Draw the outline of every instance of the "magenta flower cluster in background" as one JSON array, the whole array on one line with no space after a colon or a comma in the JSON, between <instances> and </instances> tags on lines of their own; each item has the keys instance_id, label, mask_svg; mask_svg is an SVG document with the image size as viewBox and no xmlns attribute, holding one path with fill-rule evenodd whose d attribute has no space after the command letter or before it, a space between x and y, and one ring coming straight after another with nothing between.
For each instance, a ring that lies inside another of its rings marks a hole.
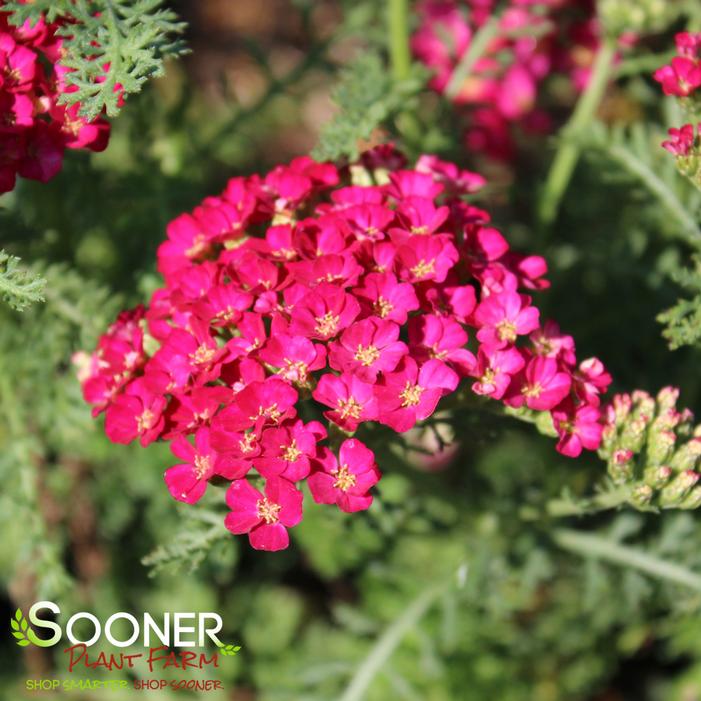
<instances>
[{"instance_id":1,"label":"magenta flower cluster in background","mask_svg":"<svg viewBox=\"0 0 701 701\"><path fill-rule=\"evenodd\" d=\"M698 118L701 110L701 33L682 32L675 35L675 41L677 54L668 65L664 65L654 73L654 79L661 84L664 93L679 98L683 107L690 113ZM669 138L662 143L663 147L678 158L684 159L695 154L699 124L688 123L679 128L670 128ZM684 171L689 170L683 162L679 164Z\"/></svg>"},{"instance_id":2,"label":"magenta flower cluster in background","mask_svg":"<svg viewBox=\"0 0 701 701\"><path fill-rule=\"evenodd\" d=\"M60 171L65 148L101 151L106 147L109 137L109 124L102 118L89 122L79 115L80 103L67 106L58 104L58 97L74 89L64 81L68 70L59 64L63 39L56 34L59 24L40 20L33 26L28 22L18 28L10 24L5 13L0 13L0 193L14 189L17 175L46 183Z\"/></svg>"},{"instance_id":3,"label":"magenta flower cluster in background","mask_svg":"<svg viewBox=\"0 0 701 701\"><path fill-rule=\"evenodd\" d=\"M381 477L372 452L354 433L372 421L402 433L433 414L443 397L462 389L536 412L549 412L559 437L557 449L568 457L599 447L602 431L599 395L607 389L611 378L596 358L577 363L574 341L551 322L543 322L530 294L548 287L544 258L514 253L487 213L462 198L484 184L480 176L426 155L411 170L396 150L387 146L363 154L361 163L342 169L303 156L264 175L232 178L223 193L170 222L157 262L166 284L152 295L149 305L122 313L89 357L83 356L80 373L84 394L96 415L106 411L106 433L114 442L169 440L179 463L164 473L172 497L191 504L201 498L210 480L229 480L227 526L233 533L247 533L254 548L276 550L288 546L287 530L302 518L301 482L306 480L312 499L351 512L370 507L370 489Z\"/></svg>"},{"instance_id":4,"label":"magenta flower cluster in background","mask_svg":"<svg viewBox=\"0 0 701 701\"><path fill-rule=\"evenodd\" d=\"M598 46L598 28L591 0L511 0L500 15L497 33L472 67L467 78L450 96L456 104L464 107L469 120L464 140L471 151L482 151L493 157L508 160L513 156L513 125L517 123L528 132L547 133L552 129L550 115L538 106L539 89L544 80L556 74L566 76L578 92L586 85L593 56ZM450 84L456 69L469 50L477 32L495 15L496 3L492 0L426 0L418 5L421 24L411 40L414 55L435 73L429 85L443 94Z\"/></svg>"}]
</instances>

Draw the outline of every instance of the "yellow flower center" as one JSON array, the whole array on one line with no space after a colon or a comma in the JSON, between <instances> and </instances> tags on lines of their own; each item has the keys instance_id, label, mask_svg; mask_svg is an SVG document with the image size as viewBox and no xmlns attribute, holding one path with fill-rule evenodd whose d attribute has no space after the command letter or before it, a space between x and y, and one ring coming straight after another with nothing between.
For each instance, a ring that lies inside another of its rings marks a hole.
<instances>
[{"instance_id":1,"label":"yellow flower center","mask_svg":"<svg viewBox=\"0 0 701 701\"><path fill-rule=\"evenodd\" d=\"M281 445L280 448L283 449L282 457L284 461L291 462L296 462L301 455L302 455L302 451L298 449L296 444L296 440L293 439L289 446Z\"/></svg>"},{"instance_id":2,"label":"yellow flower center","mask_svg":"<svg viewBox=\"0 0 701 701\"><path fill-rule=\"evenodd\" d=\"M263 497L262 499L258 500L256 505L258 517L264 520L266 524L272 524L278 522L279 518L278 514L281 510L281 506L268 500L267 497Z\"/></svg>"},{"instance_id":3,"label":"yellow flower center","mask_svg":"<svg viewBox=\"0 0 701 701\"><path fill-rule=\"evenodd\" d=\"M374 311L382 318L386 317L394 310L394 305L386 299L380 295L374 304Z\"/></svg>"},{"instance_id":4,"label":"yellow flower center","mask_svg":"<svg viewBox=\"0 0 701 701\"><path fill-rule=\"evenodd\" d=\"M564 432L569 433L567 434L572 434L576 433L576 427L575 422L571 421L564 420L559 422L560 429Z\"/></svg>"},{"instance_id":5,"label":"yellow flower center","mask_svg":"<svg viewBox=\"0 0 701 701\"><path fill-rule=\"evenodd\" d=\"M227 306L225 309L221 310L215 315L215 319L219 321L230 322L234 319L236 311L230 306Z\"/></svg>"},{"instance_id":6,"label":"yellow flower center","mask_svg":"<svg viewBox=\"0 0 701 701\"><path fill-rule=\"evenodd\" d=\"M301 361L292 361L285 357L283 371L286 377L291 378L296 377L298 381L302 383L306 382L307 376L307 364Z\"/></svg>"},{"instance_id":7,"label":"yellow flower center","mask_svg":"<svg viewBox=\"0 0 701 701\"><path fill-rule=\"evenodd\" d=\"M254 450L254 446L256 439L254 433L246 433L243 437L239 442L239 447L242 453L246 453L250 452Z\"/></svg>"},{"instance_id":8,"label":"yellow flower center","mask_svg":"<svg viewBox=\"0 0 701 701\"><path fill-rule=\"evenodd\" d=\"M364 347L359 343L355 354L354 359L359 362L364 366L367 367L373 364L380 356L380 351L375 346L371 345Z\"/></svg>"},{"instance_id":9,"label":"yellow flower center","mask_svg":"<svg viewBox=\"0 0 701 701\"><path fill-rule=\"evenodd\" d=\"M421 279L435 272L435 259L431 259L430 261L426 261L425 259L421 259L415 266L410 269L410 271L414 277Z\"/></svg>"},{"instance_id":10,"label":"yellow flower center","mask_svg":"<svg viewBox=\"0 0 701 701\"><path fill-rule=\"evenodd\" d=\"M84 125L83 121L79 119L68 119L63 122L62 131L76 137Z\"/></svg>"},{"instance_id":11,"label":"yellow flower center","mask_svg":"<svg viewBox=\"0 0 701 701\"><path fill-rule=\"evenodd\" d=\"M200 479L208 472L212 469L212 461L211 456L205 455L196 455L194 459L194 465L196 477Z\"/></svg>"},{"instance_id":12,"label":"yellow flower center","mask_svg":"<svg viewBox=\"0 0 701 701\"><path fill-rule=\"evenodd\" d=\"M275 423L280 419L281 413L276 402L267 407L259 406L258 414L249 418L253 421L261 417L269 419Z\"/></svg>"},{"instance_id":13,"label":"yellow flower center","mask_svg":"<svg viewBox=\"0 0 701 701\"><path fill-rule=\"evenodd\" d=\"M193 238L193 242L191 247L185 251L186 256L190 258L197 257L205 251L207 247L206 237L203 233L199 233Z\"/></svg>"},{"instance_id":14,"label":"yellow flower center","mask_svg":"<svg viewBox=\"0 0 701 701\"><path fill-rule=\"evenodd\" d=\"M500 340L503 341L512 343L516 341L517 336L516 327L514 323L506 319L504 319L496 325L497 334Z\"/></svg>"},{"instance_id":15,"label":"yellow flower center","mask_svg":"<svg viewBox=\"0 0 701 701\"><path fill-rule=\"evenodd\" d=\"M155 416L153 412L149 409L145 409L140 416L137 417L137 428L140 433L152 428L155 422Z\"/></svg>"},{"instance_id":16,"label":"yellow flower center","mask_svg":"<svg viewBox=\"0 0 701 701\"><path fill-rule=\"evenodd\" d=\"M362 405L357 402L352 396L347 399L339 399L337 406L341 416L344 419L350 417L354 419L359 419L362 412Z\"/></svg>"},{"instance_id":17,"label":"yellow flower center","mask_svg":"<svg viewBox=\"0 0 701 701\"><path fill-rule=\"evenodd\" d=\"M487 368L484 373L480 380L480 384L486 385L493 384L495 378L496 372L491 368Z\"/></svg>"},{"instance_id":18,"label":"yellow flower center","mask_svg":"<svg viewBox=\"0 0 701 701\"><path fill-rule=\"evenodd\" d=\"M447 350L439 350L436 343L430 349L429 356L435 359L444 360L447 356Z\"/></svg>"},{"instance_id":19,"label":"yellow flower center","mask_svg":"<svg viewBox=\"0 0 701 701\"><path fill-rule=\"evenodd\" d=\"M344 492L356 485L356 476L351 472L346 464L342 464L338 469L332 471L331 474L335 477L334 488L339 489Z\"/></svg>"},{"instance_id":20,"label":"yellow flower center","mask_svg":"<svg viewBox=\"0 0 701 701\"><path fill-rule=\"evenodd\" d=\"M420 226L411 226L410 229L411 233L415 235L427 235L428 233L428 228L425 224Z\"/></svg>"},{"instance_id":21,"label":"yellow flower center","mask_svg":"<svg viewBox=\"0 0 701 701\"><path fill-rule=\"evenodd\" d=\"M212 361L212 360L216 354L216 350L204 344L201 344L194 353L189 354L190 359L196 364L206 364Z\"/></svg>"},{"instance_id":22,"label":"yellow flower center","mask_svg":"<svg viewBox=\"0 0 701 701\"><path fill-rule=\"evenodd\" d=\"M536 398L540 396L543 390L542 385L537 381L534 385L524 385L522 388L522 394L527 397L534 397Z\"/></svg>"},{"instance_id":23,"label":"yellow flower center","mask_svg":"<svg viewBox=\"0 0 701 701\"><path fill-rule=\"evenodd\" d=\"M314 318L316 322L315 332L321 336L331 336L336 332L340 319L339 315L335 315L331 312L327 312L324 316Z\"/></svg>"},{"instance_id":24,"label":"yellow flower center","mask_svg":"<svg viewBox=\"0 0 701 701\"><path fill-rule=\"evenodd\" d=\"M402 409L411 406L416 406L420 401L421 396L424 390L424 388L417 384L412 384L411 382L407 381L405 388L400 394L400 398L402 399Z\"/></svg>"}]
</instances>

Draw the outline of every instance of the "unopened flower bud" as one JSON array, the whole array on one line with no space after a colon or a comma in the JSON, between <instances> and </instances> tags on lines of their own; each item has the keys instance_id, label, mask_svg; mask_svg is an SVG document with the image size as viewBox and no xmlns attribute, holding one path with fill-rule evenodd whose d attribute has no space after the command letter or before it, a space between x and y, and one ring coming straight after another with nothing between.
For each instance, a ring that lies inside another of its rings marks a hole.
<instances>
[{"instance_id":1,"label":"unopened flower bud","mask_svg":"<svg viewBox=\"0 0 701 701\"><path fill-rule=\"evenodd\" d=\"M611 452L615 443L617 433L615 424L611 423L606 423L602 432L602 440L601 453L603 457L607 457Z\"/></svg>"},{"instance_id":2,"label":"unopened flower bud","mask_svg":"<svg viewBox=\"0 0 701 701\"><path fill-rule=\"evenodd\" d=\"M679 506L683 509L695 509L701 506L701 485L692 489L690 493L687 495Z\"/></svg>"},{"instance_id":3,"label":"unopened flower bud","mask_svg":"<svg viewBox=\"0 0 701 701\"><path fill-rule=\"evenodd\" d=\"M654 400L650 394L644 390L636 390L632 392L631 397L633 403L636 410L640 409L649 411L654 409L655 404Z\"/></svg>"},{"instance_id":4,"label":"unopened flower bud","mask_svg":"<svg viewBox=\"0 0 701 701\"><path fill-rule=\"evenodd\" d=\"M660 489L668 483L673 474L673 470L667 466L661 466L659 467L651 467L646 469L643 476L644 482L654 489Z\"/></svg>"},{"instance_id":5,"label":"unopened flower bud","mask_svg":"<svg viewBox=\"0 0 701 701\"><path fill-rule=\"evenodd\" d=\"M673 431L669 430L655 431L651 430L648 435L647 448L647 459L649 463L658 464L667 462L671 456L676 443L676 436Z\"/></svg>"},{"instance_id":6,"label":"unopened flower bud","mask_svg":"<svg viewBox=\"0 0 701 701\"><path fill-rule=\"evenodd\" d=\"M632 460L633 454L632 450L622 449L618 449L613 452L608 464L608 473L615 482L620 483L628 481L632 478L634 465Z\"/></svg>"},{"instance_id":7,"label":"unopened flower bud","mask_svg":"<svg viewBox=\"0 0 701 701\"><path fill-rule=\"evenodd\" d=\"M662 489L660 496L660 505L668 507L675 506L679 506L684 499L696 484L701 476L692 470L685 470L677 475L668 486Z\"/></svg>"},{"instance_id":8,"label":"unopened flower bud","mask_svg":"<svg viewBox=\"0 0 701 701\"><path fill-rule=\"evenodd\" d=\"M614 396L611 405L613 409L616 426L621 426L630 413L632 406L632 400L629 394L618 394Z\"/></svg>"},{"instance_id":9,"label":"unopened flower bud","mask_svg":"<svg viewBox=\"0 0 701 701\"><path fill-rule=\"evenodd\" d=\"M649 486L645 484L641 484L634 489L631 495L631 502L635 505L641 507L649 505L654 495L654 490Z\"/></svg>"},{"instance_id":10,"label":"unopened flower bud","mask_svg":"<svg viewBox=\"0 0 701 701\"><path fill-rule=\"evenodd\" d=\"M678 448L671 459L670 464L675 470L690 470L694 468L701 454L701 438L694 438Z\"/></svg>"},{"instance_id":11,"label":"unopened flower bud","mask_svg":"<svg viewBox=\"0 0 701 701\"><path fill-rule=\"evenodd\" d=\"M656 398L660 414L675 407L679 396L679 389L672 386L666 386L659 390Z\"/></svg>"},{"instance_id":12,"label":"unopened flower bud","mask_svg":"<svg viewBox=\"0 0 701 701\"><path fill-rule=\"evenodd\" d=\"M651 430L670 430L675 428L681 421L681 414L674 408L664 409L657 417L651 425Z\"/></svg>"},{"instance_id":13,"label":"unopened flower bud","mask_svg":"<svg viewBox=\"0 0 701 701\"><path fill-rule=\"evenodd\" d=\"M645 438L648 422L645 418L640 417L631 421L629 420L623 428L621 435L620 443L621 447L632 451L636 453L640 452L645 442Z\"/></svg>"}]
</instances>

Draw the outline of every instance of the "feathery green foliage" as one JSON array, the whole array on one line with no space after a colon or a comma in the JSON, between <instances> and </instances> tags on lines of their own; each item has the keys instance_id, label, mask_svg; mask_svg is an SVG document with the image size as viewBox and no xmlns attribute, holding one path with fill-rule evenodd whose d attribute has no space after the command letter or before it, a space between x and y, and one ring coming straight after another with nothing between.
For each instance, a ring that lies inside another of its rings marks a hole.
<instances>
[{"instance_id":1,"label":"feathery green foliage","mask_svg":"<svg viewBox=\"0 0 701 701\"><path fill-rule=\"evenodd\" d=\"M39 275L33 273L26 268L20 265L20 258L8 254L4 250L0 250L0 295L4 301L17 311L22 311L31 305L44 300L44 292L47 281Z\"/></svg>"},{"instance_id":2,"label":"feathery green foliage","mask_svg":"<svg viewBox=\"0 0 701 701\"><path fill-rule=\"evenodd\" d=\"M679 299L675 305L658 315L657 320L666 326L662 334L669 342L671 349L677 349L685 345L697 344L701 338L701 259L695 257L693 262L695 266L691 269L680 269L674 274L673 278L681 287L693 296L686 299Z\"/></svg>"},{"instance_id":3,"label":"feathery green foliage","mask_svg":"<svg viewBox=\"0 0 701 701\"><path fill-rule=\"evenodd\" d=\"M10 19L13 23L34 22L44 15L50 21L60 18L68 20L59 33L64 39L63 47L65 52L60 64L73 70L66 75L66 81L77 89L60 96L63 104L81 103L81 115L92 120L104 110L109 117L117 116L120 108L120 96L140 92L146 80L164 75L164 61L167 57L183 55L185 47L179 36L186 28L174 12L163 7L163 0L38 0L31 3L7 2L3 9L12 13Z\"/></svg>"},{"instance_id":4,"label":"feathery green foliage","mask_svg":"<svg viewBox=\"0 0 701 701\"><path fill-rule=\"evenodd\" d=\"M318 144L313 153L314 157L320 160L335 160L345 157L352 159L357 158L362 142L370 139L374 131L407 107L407 103L419 92L425 81L425 71L415 66L407 80L394 81L379 54L372 50L363 53L342 71L339 82L332 96L338 108L338 114L322 131Z\"/></svg>"}]
</instances>

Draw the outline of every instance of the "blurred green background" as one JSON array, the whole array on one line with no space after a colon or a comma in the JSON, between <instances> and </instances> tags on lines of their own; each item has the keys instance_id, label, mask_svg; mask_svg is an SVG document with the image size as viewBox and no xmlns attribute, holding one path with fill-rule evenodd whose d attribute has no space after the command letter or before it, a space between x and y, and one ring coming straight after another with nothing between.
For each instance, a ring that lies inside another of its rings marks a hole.
<instances>
[{"instance_id":1,"label":"blurred green background","mask_svg":"<svg viewBox=\"0 0 701 701\"><path fill-rule=\"evenodd\" d=\"M103 620L115 611L215 610L224 617L226 640L243 646L213 674L225 687L202 698L238 701L485 701L693 701L701 698L701 592L621 565L585 557L562 546L565 529L576 529L701 572L701 527L694 513L639 514L627 511L558 520L544 515L543 505L566 489L586 496L605 470L596 457L567 460L529 426L465 409L452 419L457 448L438 459L430 435L416 437L429 455L389 444L377 454L384 476L372 509L352 516L305 501L305 521L292 531L292 548L282 553L258 553L225 531L215 509L220 493L193 508L172 501L161 479L171 459L167 448L111 445L82 402L71 362L72 352L90 348L120 309L143 300L159 285L154 255L169 220L220 190L232 175L262 171L310 150L335 110L329 96L341 65L386 39L382 2L183 0L173 5L190 25L186 36L193 54L168 66L167 77L149 84L113 122L110 146L103 154L69 153L61 174L46 185L24 181L0 200L0 245L40 269L48 280L46 302L20 315L0 307L0 574L0 621L7 621L7 634L0 637L0 691L7 700L34 697L23 689L26 678L66 676L61 650L17 647L8 632L11 613L39 599L57 600L65 613L89 609ZM407 144L411 153L423 147L487 173L491 183L481 198L515 248L547 256L553 288L538 298L540 307L576 338L579 354L601 356L615 378L615 390L681 385L683 404L701 410L698 348L669 351L655 317L681 294L672 275L694 251L679 235L678 225L646 188L608 158L593 134L553 232L546 238L533 225L535 196L551 155L550 143L523 144L518 161L507 168L474 160L461 146L444 107L426 92L415 107L421 139ZM645 73L638 73L614 86L601 109L603 122L634 131L651 164L695 213L700 202L657 145L673 113ZM131 698L134 693L100 691L61 695L65 699ZM148 692L153 698L188 698L187 692ZM77 676L111 678L96 671Z\"/></svg>"}]
</instances>

